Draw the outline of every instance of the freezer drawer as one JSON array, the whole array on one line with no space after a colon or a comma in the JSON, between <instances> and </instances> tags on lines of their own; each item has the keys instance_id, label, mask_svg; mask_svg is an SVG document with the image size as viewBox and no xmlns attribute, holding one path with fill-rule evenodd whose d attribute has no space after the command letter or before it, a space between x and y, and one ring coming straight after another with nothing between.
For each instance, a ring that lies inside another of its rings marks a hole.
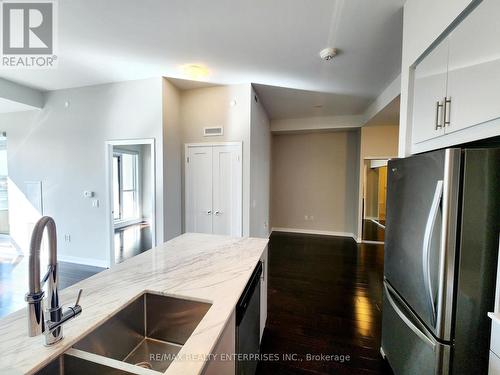
<instances>
[{"instance_id":1,"label":"freezer drawer","mask_svg":"<svg viewBox=\"0 0 500 375\"><path fill-rule=\"evenodd\" d=\"M383 314L382 348L395 375L427 375L448 374L450 358L450 346L438 342L425 327L406 306L391 286L384 281Z\"/></svg>"}]
</instances>

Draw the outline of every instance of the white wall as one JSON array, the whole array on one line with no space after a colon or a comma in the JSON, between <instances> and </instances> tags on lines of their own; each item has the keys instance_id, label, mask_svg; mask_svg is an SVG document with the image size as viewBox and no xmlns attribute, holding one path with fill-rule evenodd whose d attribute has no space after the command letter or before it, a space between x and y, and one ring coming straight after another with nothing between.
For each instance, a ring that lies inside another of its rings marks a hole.
<instances>
[{"instance_id":1,"label":"white wall","mask_svg":"<svg viewBox=\"0 0 500 375\"><path fill-rule=\"evenodd\" d=\"M404 7L403 34L402 68L401 79L401 111L399 141L399 155L402 157L410 154L411 150L411 132L409 128L411 125L411 115L412 111L411 104L413 99L411 95L413 88L412 68L419 57L423 55L453 23L461 14L467 11L468 7L473 5L480 0L407 0Z\"/></svg>"},{"instance_id":2,"label":"white wall","mask_svg":"<svg viewBox=\"0 0 500 375\"><path fill-rule=\"evenodd\" d=\"M149 221L152 217L153 212L152 201L153 187L151 183L152 181L152 172L151 156L152 158L151 149L151 145L146 145L142 144L141 147L141 154L142 164L141 171L142 169L141 178L141 195L142 205L141 203L142 218Z\"/></svg>"},{"instance_id":3,"label":"white wall","mask_svg":"<svg viewBox=\"0 0 500 375\"><path fill-rule=\"evenodd\" d=\"M166 79L162 78L163 92L163 136L164 162L163 166L164 186L163 192L164 196L164 211L165 215L164 230L164 240L166 241L175 237L182 233L182 197L181 180L182 148L180 110L180 91Z\"/></svg>"},{"instance_id":4,"label":"white wall","mask_svg":"<svg viewBox=\"0 0 500 375\"><path fill-rule=\"evenodd\" d=\"M269 226L270 206L271 148L271 137L269 118L264 108L252 88L251 107L251 124L250 155L251 159L250 174L250 230L249 235L253 237L257 237L268 238L270 230Z\"/></svg>"},{"instance_id":5,"label":"white wall","mask_svg":"<svg viewBox=\"0 0 500 375\"><path fill-rule=\"evenodd\" d=\"M192 89L181 91L180 113L182 132L182 143L219 142L225 142L234 141L243 142L243 235L248 236L250 232L250 139L251 85L246 83L241 85L221 86ZM222 136L203 137L203 127L224 126L224 132Z\"/></svg>"},{"instance_id":6,"label":"white wall","mask_svg":"<svg viewBox=\"0 0 500 375\"><path fill-rule=\"evenodd\" d=\"M106 163L105 140L156 138L157 192L156 217L158 228L163 228L163 204L162 195L163 179L162 108L162 78L151 79L47 92L45 99L45 105L42 110L5 114L0 115L0 131L7 131L8 143L9 173L13 183L9 188L10 199L19 198L18 204L11 207L17 217L11 222L13 239L27 252L30 232L34 217L24 210L32 211L23 196L26 192L25 181L42 181L44 214L53 216L57 222L59 255L62 260L101 265L107 265L109 261L108 215L105 202L107 198L105 168ZM99 208L93 208L90 200L82 196L84 190L94 191L100 203ZM64 234L71 234L71 242L64 242ZM163 242L163 233L158 230L157 240ZM64 106L69 101L69 107Z\"/></svg>"},{"instance_id":7,"label":"white wall","mask_svg":"<svg viewBox=\"0 0 500 375\"><path fill-rule=\"evenodd\" d=\"M32 109L38 108L42 108L44 104L44 99L42 91L37 90L0 78L0 97L16 103L19 103L23 105L27 106L27 108L32 107Z\"/></svg>"}]
</instances>

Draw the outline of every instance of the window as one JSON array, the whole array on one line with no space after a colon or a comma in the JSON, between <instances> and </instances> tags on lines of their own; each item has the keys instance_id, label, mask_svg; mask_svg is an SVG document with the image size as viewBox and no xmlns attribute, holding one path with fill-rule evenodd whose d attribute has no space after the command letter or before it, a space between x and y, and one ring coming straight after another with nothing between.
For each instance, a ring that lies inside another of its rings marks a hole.
<instances>
[{"instance_id":1,"label":"window","mask_svg":"<svg viewBox=\"0 0 500 375\"><path fill-rule=\"evenodd\" d=\"M115 150L113 157L113 186L114 220L119 222L134 220L140 218L139 195L139 156L137 152L125 150Z\"/></svg>"}]
</instances>

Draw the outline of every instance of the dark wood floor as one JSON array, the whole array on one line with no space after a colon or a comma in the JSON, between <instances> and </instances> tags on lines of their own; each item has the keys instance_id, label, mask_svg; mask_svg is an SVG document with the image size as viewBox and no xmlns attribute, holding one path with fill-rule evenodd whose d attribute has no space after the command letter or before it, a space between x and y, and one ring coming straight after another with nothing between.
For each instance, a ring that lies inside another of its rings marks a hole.
<instances>
[{"instance_id":1,"label":"dark wood floor","mask_svg":"<svg viewBox=\"0 0 500 375\"><path fill-rule=\"evenodd\" d=\"M119 263L123 261L139 254L152 248L152 244L151 225L144 223L140 223L115 230L115 263Z\"/></svg>"},{"instance_id":2,"label":"dark wood floor","mask_svg":"<svg viewBox=\"0 0 500 375\"><path fill-rule=\"evenodd\" d=\"M8 260L3 258L0 262L0 318L26 306L24 297L28 290L28 256L20 256ZM95 274L103 270L103 268L64 262L58 262L59 274L59 287L62 289L74 284ZM47 265L42 265L41 269L45 270Z\"/></svg>"},{"instance_id":3,"label":"dark wood floor","mask_svg":"<svg viewBox=\"0 0 500 375\"><path fill-rule=\"evenodd\" d=\"M373 241L384 242L385 236L385 229L373 221L368 219L364 219L363 224L362 239L366 241ZM381 221L382 225L385 225L385 221Z\"/></svg>"},{"instance_id":4,"label":"dark wood floor","mask_svg":"<svg viewBox=\"0 0 500 375\"><path fill-rule=\"evenodd\" d=\"M264 361L259 363L257 374L310 374L363 374L367 375L392 374L379 354L381 327L381 310L383 267L383 245L359 244L349 238L273 233L269 247L269 277L268 318L261 348L261 353L297 354L296 360ZM307 361L307 354L326 354L344 356L343 364L340 357L329 360Z\"/></svg>"}]
</instances>

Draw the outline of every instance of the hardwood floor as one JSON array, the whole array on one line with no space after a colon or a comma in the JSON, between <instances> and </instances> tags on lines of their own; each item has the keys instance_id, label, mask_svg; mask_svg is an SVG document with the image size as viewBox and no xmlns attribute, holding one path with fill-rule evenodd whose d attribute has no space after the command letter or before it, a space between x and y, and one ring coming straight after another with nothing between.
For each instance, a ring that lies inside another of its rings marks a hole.
<instances>
[{"instance_id":1,"label":"hardwood floor","mask_svg":"<svg viewBox=\"0 0 500 375\"><path fill-rule=\"evenodd\" d=\"M366 241L373 241L384 242L385 236L385 229L376 223L371 220L365 219L364 218L363 223L362 239ZM380 220L381 224L385 226L385 221Z\"/></svg>"},{"instance_id":2,"label":"hardwood floor","mask_svg":"<svg viewBox=\"0 0 500 375\"><path fill-rule=\"evenodd\" d=\"M274 374L362 374L371 375L392 373L379 354L381 327L381 309L383 270L383 245L356 244L354 240L347 238L278 233L272 233L269 248L269 274L268 317L261 348L262 353L297 354L296 360L263 361L259 363L257 374L261 375ZM308 360L307 354L339 355L331 360Z\"/></svg>"},{"instance_id":3,"label":"hardwood floor","mask_svg":"<svg viewBox=\"0 0 500 375\"><path fill-rule=\"evenodd\" d=\"M25 308L26 304L24 297L28 289L28 256L21 255L9 260L5 259L0 259L0 318L20 309ZM104 268L94 267L85 265L63 262L58 262L59 276L59 287L63 289L95 274L105 269ZM46 270L46 265L42 263L41 267L42 273Z\"/></svg>"},{"instance_id":4,"label":"hardwood floor","mask_svg":"<svg viewBox=\"0 0 500 375\"><path fill-rule=\"evenodd\" d=\"M115 230L115 262L118 263L137 255L152 248L151 226L146 223L140 223Z\"/></svg>"}]
</instances>

